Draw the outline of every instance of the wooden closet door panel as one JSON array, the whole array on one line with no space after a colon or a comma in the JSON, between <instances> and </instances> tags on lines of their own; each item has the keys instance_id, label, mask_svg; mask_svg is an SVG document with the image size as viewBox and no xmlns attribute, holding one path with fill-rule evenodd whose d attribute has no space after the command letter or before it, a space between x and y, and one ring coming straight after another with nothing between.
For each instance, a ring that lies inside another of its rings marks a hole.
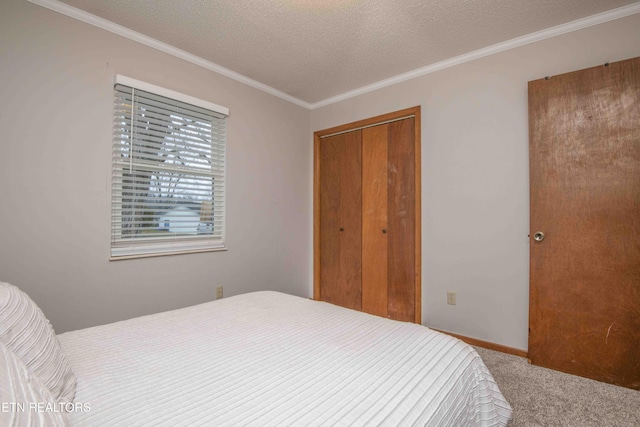
<instances>
[{"instance_id":1,"label":"wooden closet door panel","mask_svg":"<svg viewBox=\"0 0 640 427\"><path fill-rule=\"evenodd\" d=\"M640 58L628 60L529 82L530 177L531 205L529 358L533 364L640 390ZM534 234L540 231L546 235L542 241L533 240Z\"/></svg>"},{"instance_id":2,"label":"wooden closet door panel","mask_svg":"<svg viewBox=\"0 0 640 427\"><path fill-rule=\"evenodd\" d=\"M396 320L415 321L415 306L416 302L415 287L415 229L416 225L415 186L415 146L414 142L415 128L415 118L410 118L390 123L389 127L388 162L388 302L388 316Z\"/></svg>"},{"instance_id":3,"label":"wooden closet door panel","mask_svg":"<svg viewBox=\"0 0 640 427\"><path fill-rule=\"evenodd\" d=\"M320 291L322 300L342 306L359 310L361 309L361 283L362 265L361 261L362 217L361 182L362 167L361 132L356 131L322 139L320 146L320 173L321 177L320 206Z\"/></svg>"},{"instance_id":4,"label":"wooden closet door panel","mask_svg":"<svg viewBox=\"0 0 640 427\"><path fill-rule=\"evenodd\" d=\"M387 268L388 256L387 233L382 231L387 229L388 203L388 144L389 124L364 129L362 139L363 162L362 169L362 209L363 213L362 234L362 311L387 318L388 312L388 279Z\"/></svg>"},{"instance_id":5,"label":"wooden closet door panel","mask_svg":"<svg viewBox=\"0 0 640 427\"><path fill-rule=\"evenodd\" d=\"M420 188L420 107L418 106L314 132L314 298L392 318L421 323ZM351 151L353 158L363 162L356 165L343 165L337 159L345 153L337 153L353 137L361 143ZM344 175L349 168L361 179L360 186L343 188ZM347 203L354 210L351 223L343 216L339 207ZM366 146L362 135L375 141L372 146ZM383 151L385 141L387 145L386 166ZM346 230L338 236L336 230L342 226ZM385 213L387 233L383 233L385 218ZM340 194L329 188L340 188ZM369 283L375 283L374 288L369 288Z\"/></svg>"}]
</instances>

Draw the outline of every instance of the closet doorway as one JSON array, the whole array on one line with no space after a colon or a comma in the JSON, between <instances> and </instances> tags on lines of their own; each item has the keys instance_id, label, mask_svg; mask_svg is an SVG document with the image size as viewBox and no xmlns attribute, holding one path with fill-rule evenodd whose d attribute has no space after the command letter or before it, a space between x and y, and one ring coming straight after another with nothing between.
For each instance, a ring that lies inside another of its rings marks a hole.
<instances>
[{"instance_id":1,"label":"closet doorway","mask_svg":"<svg viewBox=\"0 0 640 427\"><path fill-rule=\"evenodd\" d=\"M316 132L314 136L314 299L393 319L421 323L421 284L420 191L420 106Z\"/></svg>"},{"instance_id":2,"label":"closet doorway","mask_svg":"<svg viewBox=\"0 0 640 427\"><path fill-rule=\"evenodd\" d=\"M640 390L640 57L529 82L530 172L530 269L529 358L533 364L618 385Z\"/></svg>"}]
</instances>

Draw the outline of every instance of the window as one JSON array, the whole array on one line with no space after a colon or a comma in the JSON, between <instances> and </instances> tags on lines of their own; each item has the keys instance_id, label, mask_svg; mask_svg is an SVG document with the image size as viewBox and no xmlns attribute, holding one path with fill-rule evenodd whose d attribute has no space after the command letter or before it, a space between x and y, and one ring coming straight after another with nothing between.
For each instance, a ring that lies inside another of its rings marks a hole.
<instances>
[{"instance_id":1,"label":"window","mask_svg":"<svg viewBox=\"0 0 640 427\"><path fill-rule=\"evenodd\" d=\"M119 259L133 257L225 249L225 176L226 120L228 109L214 104L118 75L114 91L114 129L112 171L112 220L111 259Z\"/></svg>"}]
</instances>

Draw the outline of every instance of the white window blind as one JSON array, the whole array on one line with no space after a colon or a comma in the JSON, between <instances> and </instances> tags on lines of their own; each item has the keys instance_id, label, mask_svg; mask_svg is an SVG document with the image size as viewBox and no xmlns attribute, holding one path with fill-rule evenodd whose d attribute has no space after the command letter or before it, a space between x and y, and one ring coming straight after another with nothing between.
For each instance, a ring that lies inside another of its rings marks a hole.
<instances>
[{"instance_id":1,"label":"white window blind","mask_svg":"<svg viewBox=\"0 0 640 427\"><path fill-rule=\"evenodd\" d=\"M165 90L127 78L118 78L114 90L114 130L112 172L112 226L111 259L219 249L225 248L225 190L226 108Z\"/></svg>"}]
</instances>

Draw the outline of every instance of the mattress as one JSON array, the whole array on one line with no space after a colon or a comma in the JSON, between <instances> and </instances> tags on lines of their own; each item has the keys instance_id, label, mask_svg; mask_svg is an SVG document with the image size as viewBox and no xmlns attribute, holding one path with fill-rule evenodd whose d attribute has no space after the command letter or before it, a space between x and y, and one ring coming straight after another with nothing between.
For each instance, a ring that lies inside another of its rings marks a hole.
<instances>
[{"instance_id":1,"label":"mattress","mask_svg":"<svg viewBox=\"0 0 640 427\"><path fill-rule=\"evenodd\" d=\"M77 379L76 401L88 409L71 413L71 424L81 426L233 426L244 425L267 426L363 425L480 426L506 425L512 412L489 371L473 348L454 338L415 324L389 320L325 303L275 292L266 291L240 295L181 309L61 334L59 340Z\"/></svg>"}]
</instances>

